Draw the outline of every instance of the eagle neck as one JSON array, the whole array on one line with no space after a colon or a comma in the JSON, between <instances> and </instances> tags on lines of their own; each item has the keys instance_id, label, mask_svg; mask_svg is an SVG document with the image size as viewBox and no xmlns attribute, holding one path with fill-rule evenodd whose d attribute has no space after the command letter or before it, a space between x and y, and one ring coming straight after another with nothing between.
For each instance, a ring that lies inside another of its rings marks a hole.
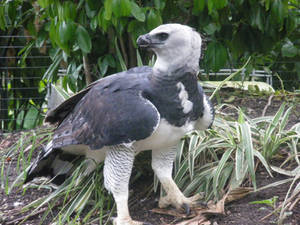
<instances>
[{"instance_id":1,"label":"eagle neck","mask_svg":"<svg viewBox=\"0 0 300 225\"><path fill-rule=\"evenodd\" d=\"M202 102L202 94L201 96L198 89L197 78L195 73L190 72L182 68L170 76L164 76L163 74L155 73L149 76L149 84L143 95L147 99L153 103L158 110L162 118L164 118L168 123L178 127L182 126L189 121L194 121L201 116L203 111ZM180 98L180 94L182 90L186 92L187 96L186 100L190 102L193 106L187 112L182 105L182 99Z\"/></svg>"}]
</instances>

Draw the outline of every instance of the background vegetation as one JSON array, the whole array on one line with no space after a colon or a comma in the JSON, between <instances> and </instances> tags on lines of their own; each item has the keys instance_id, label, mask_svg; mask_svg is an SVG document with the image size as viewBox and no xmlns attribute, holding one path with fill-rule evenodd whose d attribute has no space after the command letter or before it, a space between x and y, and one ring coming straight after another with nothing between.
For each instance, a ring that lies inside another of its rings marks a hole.
<instances>
[{"instance_id":1,"label":"background vegetation","mask_svg":"<svg viewBox=\"0 0 300 225\"><path fill-rule=\"evenodd\" d=\"M74 92L80 90L87 84L99 78L137 65L139 55L135 42L138 36L151 30L162 23L180 23L187 24L197 29L205 38L207 46L200 66L207 71L217 71L221 68L235 68L240 66L249 56L253 56L247 71L262 67L267 71L273 71L274 76L278 73L280 78L285 81L285 88L292 90L299 88L300 72L300 7L297 0L171 0L155 0L151 1L135 0L79 0L71 1L49 0L8 0L0 2L0 35L15 34L30 35L31 37L24 40L24 48L12 53L20 58L14 61L14 65L25 68L29 66L32 60L27 57L36 54L37 48L43 56L48 54L51 58L47 68L35 72L41 78L39 82L31 79L14 84L11 78L4 82L3 76L12 78L15 76L32 77L32 70L24 71L20 74L16 74L12 71L1 71L1 98L13 96L25 97L30 93L23 90L12 90L11 85L25 86L32 81L39 87L37 92L29 94L45 96L45 83L50 82L55 82L59 79L57 72L59 68L67 69L67 75L62 78L62 84L65 89L69 88ZM23 110L25 102L19 102L15 105L20 110L12 111L14 107L12 102L0 106L8 109L2 113L2 118L25 118L29 110ZM28 128L37 124L40 120L30 124L5 125L5 128ZM43 103L32 98L25 103L37 108ZM149 53L142 52L142 61L147 63L150 58ZM6 44L13 45L17 40L11 37ZM9 55L7 49L3 49L1 53L3 57ZM2 61L0 65L9 65L8 60ZM275 81L275 87L279 87L280 83Z\"/></svg>"},{"instance_id":2,"label":"background vegetation","mask_svg":"<svg viewBox=\"0 0 300 225\"><path fill-rule=\"evenodd\" d=\"M238 68L251 56L251 60L247 67L248 73L254 68L262 68L267 71L272 71L275 78L283 80L283 85L276 81L274 86L291 90L299 89L300 73L300 7L297 0L155 0L151 1L139 0L79 0L71 1L49 0L7 0L0 3L0 35L8 38L0 41L3 46L23 46L20 50L10 51L6 48L1 49L0 67L10 67L0 71L1 87L0 98L2 129L31 128L43 121L39 117L44 111L43 107L47 84L60 81L65 90L78 91L94 80L102 77L152 60L152 56L147 53L137 51L135 41L139 35L148 32L160 24L172 22L187 24L195 28L203 35L206 42L206 50L200 65L207 71L217 71L222 68ZM258 165L262 166L269 174L278 173L290 176L284 182L293 182L286 199L299 194L299 151L300 125L296 124L288 130L284 129L292 108L283 105L273 117L248 118L241 110L235 108L239 115L238 120L222 115L218 115L213 130L189 133L181 143L175 164L174 177L179 186L187 195L202 191L206 193L205 200L217 201L246 182L256 190L256 180L255 175ZM48 196L41 198L24 208L34 214L44 205L48 206L45 216L59 205L59 211L54 219L61 224L75 222L80 217L85 224L96 222L103 224L103 219L109 218L113 202L102 186L102 173L94 173L83 179L81 175L85 162L78 162L80 165L69 180ZM26 134L11 148L3 153L1 171L1 186L7 195L17 186L21 184L34 151L47 142L51 136L51 131L46 131L37 136L35 131ZM293 169L271 164L273 159L281 154L279 150L283 145L290 156L283 165L291 163ZM10 168L4 168L11 158L17 158L17 170L20 174L13 184L8 183ZM31 123L3 122L3 119L27 118L37 118ZM279 222L285 218L286 200L280 208ZM48 182L38 186L32 184L30 188L52 188ZM48 65L36 71L26 69L33 65ZM58 68L66 68L66 75L62 77L58 76ZM39 59L34 62L29 56L48 56L51 58ZM33 90L15 88L33 86L38 88ZM22 72L15 72L11 67L23 68ZM91 206L89 213L84 213L85 205ZM26 39L18 40L15 35L24 35ZM16 60L10 62L10 56L15 56ZM216 111L224 106L219 104ZM153 186L157 189L157 180ZM278 182L269 186L277 186ZM13 98L7 102L3 100ZM253 191L247 188L246 192ZM95 213L97 218L92 218Z\"/></svg>"}]
</instances>

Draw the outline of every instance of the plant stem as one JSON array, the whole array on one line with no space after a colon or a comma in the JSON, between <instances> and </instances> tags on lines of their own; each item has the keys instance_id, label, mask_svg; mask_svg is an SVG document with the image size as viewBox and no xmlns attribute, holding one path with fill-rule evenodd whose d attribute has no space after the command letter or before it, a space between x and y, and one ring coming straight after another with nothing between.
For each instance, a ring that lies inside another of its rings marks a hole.
<instances>
[{"instance_id":1,"label":"plant stem","mask_svg":"<svg viewBox=\"0 0 300 225\"><path fill-rule=\"evenodd\" d=\"M90 66L89 64L87 55L84 55L83 58L83 64L85 77L86 85L90 85L88 84L92 83L92 78L90 70Z\"/></svg>"}]
</instances>

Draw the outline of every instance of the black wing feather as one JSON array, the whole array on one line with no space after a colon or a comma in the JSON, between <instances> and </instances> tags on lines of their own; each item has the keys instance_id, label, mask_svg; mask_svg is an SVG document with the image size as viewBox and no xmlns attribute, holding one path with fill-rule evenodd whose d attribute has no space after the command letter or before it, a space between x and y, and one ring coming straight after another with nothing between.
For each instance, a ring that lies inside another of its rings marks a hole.
<instances>
[{"instance_id":1,"label":"black wing feather","mask_svg":"<svg viewBox=\"0 0 300 225\"><path fill-rule=\"evenodd\" d=\"M149 136L154 132L155 128L159 122L160 117L157 110L152 103L142 97L143 86L147 85L147 74L153 71L147 67L143 69L139 68L115 75L109 78L103 80L92 87L80 100L71 112L64 119L56 130L53 139L53 148L60 148L69 145L78 145L80 144L87 145L92 149L100 149L101 147L126 143L143 139Z\"/></svg>"}]
</instances>

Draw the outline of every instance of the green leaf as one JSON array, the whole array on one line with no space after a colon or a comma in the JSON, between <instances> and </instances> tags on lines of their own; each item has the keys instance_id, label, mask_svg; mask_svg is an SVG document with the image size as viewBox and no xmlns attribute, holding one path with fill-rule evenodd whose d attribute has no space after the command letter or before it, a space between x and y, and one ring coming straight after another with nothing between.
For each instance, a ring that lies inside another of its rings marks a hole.
<instances>
[{"instance_id":1,"label":"green leaf","mask_svg":"<svg viewBox=\"0 0 300 225\"><path fill-rule=\"evenodd\" d=\"M99 12L98 15L98 23L99 27L101 27L104 31L108 31L107 30L110 24L110 20L106 20L105 17L105 11L103 7Z\"/></svg>"},{"instance_id":2,"label":"green leaf","mask_svg":"<svg viewBox=\"0 0 300 225\"><path fill-rule=\"evenodd\" d=\"M110 54L106 55L105 56L98 59L98 65L102 76L104 76L106 73L109 66L115 68L116 66L115 60L112 55L108 55Z\"/></svg>"},{"instance_id":3,"label":"green leaf","mask_svg":"<svg viewBox=\"0 0 300 225\"><path fill-rule=\"evenodd\" d=\"M49 5L49 1L47 0L39 0L37 1L39 5L43 8L45 8Z\"/></svg>"},{"instance_id":4,"label":"green leaf","mask_svg":"<svg viewBox=\"0 0 300 225\"><path fill-rule=\"evenodd\" d=\"M270 4L272 0L265 0L265 8L267 12L270 8Z\"/></svg>"},{"instance_id":5,"label":"green leaf","mask_svg":"<svg viewBox=\"0 0 300 225\"><path fill-rule=\"evenodd\" d=\"M297 55L298 51L297 47L295 47L293 43L289 40L282 46L281 51L283 57L295 57Z\"/></svg>"},{"instance_id":6,"label":"green leaf","mask_svg":"<svg viewBox=\"0 0 300 225\"><path fill-rule=\"evenodd\" d=\"M38 111L36 108L37 107L31 106L24 119L24 128L26 129L30 129L35 127L37 120L39 112Z\"/></svg>"},{"instance_id":7,"label":"green leaf","mask_svg":"<svg viewBox=\"0 0 300 225\"><path fill-rule=\"evenodd\" d=\"M101 75L104 76L106 73L108 68L108 64L105 60L101 60L101 58L99 58L98 61L98 63L97 63L100 70Z\"/></svg>"},{"instance_id":8,"label":"green leaf","mask_svg":"<svg viewBox=\"0 0 300 225\"><path fill-rule=\"evenodd\" d=\"M241 141L242 143L242 147L245 151L246 160L247 162L251 178L254 188L255 190L256 188L256 184L254 159L254 150L252 140L252 136L250 128L250 126L247 122L241 121L243 122L239 122L240 136Z\"/></svg>"},{"instance_id":9,"label":"green leaf","mask_svg":"<svg viewBox=\"0 0 300 225\"><path fill-rule=\"evenodd\" d=\"M214 9L214 1L213 0L209 0L208 2L207 0L207 5L210 16L211 15Z\"/></svg>"},{"instance_id":10,"label":"green leaf","mask_svg":"<svg viewBox=\"0 0 300 225\"><path fill-rule=\"evenodd\" d=\"M92 45L90 36L89 35L89 34L83 26L79 25L77 28L76 33L77 42L81 50L85 53L89 53L91 50Z\"/></svg>"},{"instance_id":11,"label":"green leaf","mask_svg":"<svg viewBox=\"0 0 300 225\"><path fill-rule=\"evenodd\" d=\"M256 156L260 161L265 168L269 174L270 177L273 177L272 173L270 169L270 167L266 160L260 152L256 150L254 150L254 156Z\"/></svg>"},{"instance_id":12,"label":"green leaf","mask_svg":"<svg viewBox=\"0 0 300 225\"><path fill-rule=\"evenodd\" d=\"M214 23L209 23L208 25L203 28L203 29L206 33L207 35L211 35L215 33L215 31L219 31L220 30L220 26L217 24L213 22Z\"/></svg>"},{"instance_id":13,"label":"green leaf","mask_svg":"<svg viewBox=\"0 0 300 225\"><path fill-rule=\"evenodd\" d=\"M131 2L131 14L138 20L142 22L146 21L145 20L145 16L144 12L135 2Z\"/></svg>"},{"instance_id":14,"label":"green leaf","mask_svg":"<svg viewBox=\"0 0 300 225\"><path fill-rule=\"evenodd\" d=\"M151 8L147 17L147 26L148 30L151 30L162 24L162 19L160 15L156 10L152 9Z\"/></svg>"},{"instance_id":15,"label":"green leaf","mask_svg":"<svg viewBox=\"0 0 300 225\"><path fill-rule=\"evenodd\" d=\"M166 4L166 0L154 0L154 4L156 9L161 10L163 10L164 9Z\"/></svg>"},{"instance_id":16,"label":"green leaf","mask_svg":"<svg viewBox=\"0 0 300 225\"><path fill-rule=\"evenodd\" d=\"M56 22L52 21L51 22L49 33L49 37L51 41L51 42L55 47L56 43L56 28L55 23Z\"/></svg>"},{"instance_id":17,"label":"green leaf","mask_svg":"<svg viewBox=\"0 0 300 225\"><path fill-rule=\"evenodd\" d=\"M42 79L47 79L45 80L49 81L51 80L53 76L55 71L57 71L58 68L60 63L63 58L61 50L57 50L57 51L53 59L53 62L52 63L48 68L44 74Z\"/></svg>"},{"instance_id":18,"label":"green leaf","mask_svg":"<svg viewBox=\"0 0 300 225\"><path fill-rule=\"evenodd\" d=\"M227 60L227 53L226 49L221 43L217 42L211 42L210 44L209 42L206 52L205 59L204 59L205 61L209 67L211 69L215 72L224 67Z\"/></svg>"},{"instance_id":19,"label":"green leaf","mask_svg":"<svg viewBox=\"0 0 300 225\"><path fill-rule=\"evenodd\" d=\"M127 68L124 60L120 51L118 44L117 37L115 39L115 46L117 54L118 59L122 70L125 71L127 70Z\"/></svg>"},{"instance_id":20,"label":"green leaf","mask_svg":"<svg viewBox=\"0 0 300 225\"><path fill-rule=\"evenodd\" d=\"M73 20L73 22L76 18L77 11L76 10L76 6L73 2L67 1L65 2L64 2L62 7L63 11L63 18L66 20Z\"/></svg>"},{"instance_id":21,"label":"green leaf","mask_svg":"<svg viewBox=\"0 0 300 225\"><path fill-rule=\"evenodd\" d=\"M90 28L93 30L91 31L95 31L97 27L98 23L98 17L96 16L92 18L90 22Z\"/></svg>"},{"instance_id":22,"label":"green leaf","mask_svg":"<svg viewBox=\"0 0 300 225\"><path fill-rule=\"evenodd\" d=\"M47 9L48 15L53 19L57 16L58 12L58 8L56 4L51 4Z\"/></svg>"},{"instance_id":23,"label":"green leaf","mask_svg":"<svg viewBox=\"0 0 300 225\"><path fill-rule=\"evenodd\" d=\"M128 0L112 0L112 10L113 14L117 17L129 16L131 12L131 2Z\"/></svg>"},{"instance_id":24,"label":"green leaf","mask_svg":"<svg viewBox=\"0 0 300 225\"><path fill-rule=\"evenodd\" d=\"M75 25L73 22L69 22L61 21L63 22L59 23L59 38L62 44L66 44L69 41L74 37Z\"/></svg>"},{"instance_id":25,"label":"green leaf","mask_svg":"<svg viewBox=\"0 0 300 225\"><path fill-rule=\"evenodd\" d=\"M234 148L233 148L226 150L225 154L224 152L221 159L218 164L218 166L214 175L213 180L213 190L216 196L218 196L217 187L218 189L219 183L219 178L221 174L221 173L226 166L227 162L230 157L232 152L233 152Z\"/></svg>"},{"instance_id":26,"label":"green leaf","mask_svg":"<svg viewBox=\"0 0 300 225\"><path fill-rule=\"evenodd\" d=\"M297 27L297 18L298 18L297 16L292 14L288 14L288 16L285 23L285 28L288 34L291 34Z\"/></svg>"},{"instance_id":27,"label":"green leaf","mask_svg":"<svg viewBox=\"0 0 300 225\"><path fill-rule=\"evenodd\" d=\"M244 1L245 0L235 0L235 1L238 5L242 5Z\"/></svg>"},{"instance_id":28,"label":"green leaf","mask_svg":"<svg viewBox=\"0 0 300 225\"><path fill-rule=\"evenodd\" d=\"M12 21L14 21L16 19L17 13L17 2L15 1L9 1L8 4L8 11L7 11L9 19Z\"/></svg>"},{"instance_id":29,"label":"green leaf","mask_svg":"<svg viewBox=\"0 0 300 225\"><path fill-rule=\"evenodd\" d=\"M112 11L112 4L113 0L105 0L104 5L104 10L105 8L104 15L105 20L109 20L111 19Z\"/></svg>"},{"instance_id":30,"label":"green leaf","mask_svg":"<svg viewBox=\"0 0 300 225\"><path fill-rule=\"evenodd\" d=\"M228 3L228 1L226 0L210 0L207 2L212 1L213 1L213 4L214 6L217 10L220 9L224 8Z\"/></svg>"},{"instance_id":31,"label":"green leaf","mask_svg":"<svg viewBox=\"0 0 300 225\"><path fill-rule=\"evenodd\" d=\"M204 8L205 4L205 0L194 0L193 10L196 12L202 12Z\"/></svg>"},{"instance_id":32,"label":"green leaf","mask_svg":"<svg viewBox=\"0 0 300 225\"><path fill-rule=\"evenodd\" d=\"M189 147L188 151L189 155L188 162L189 168L189 172L191 180L193 180L194 172L195 156L197 143L199 138L199 136L195 134L193 134L190 139Z\"/></svg>"},{"instance_id":33,"label":"green leaf","mask_svg":"<svg viewBox=\"0 0 300 225\"><path fill-rule=\"evenodd\" d=\"M0 9L0 29L4 30L6 26L5 13L5 8L1 6Z\"/></svg>"},{"instance_id":34,"label":"green leaf","mask_svg":"<svg viewBox=\"0 0 300 225\"><path fill-rule=\"evenodd\" d=\"M273 196L275 197L269 198L271 199L261 200L249 202L249 204L265 204L271 207L274 207L278 199L278 196Z\"/></svg>"},{"instance_id":35,"label":"green leaf","mask_svg":"<svg viewBox=\"0 0 300 225\"><path fill-rule=\"evenodd\" d=\"M96 16L97 12L94 8L94 6L92 2L87 0L85 4L85 12L86 14L90 19Z\"/></svg>"},{"instance_id":36,"label":"green leaf","mask_svg":"<svg viewBox=\"0 0 300 225\"><path fill-rule=\"evenodd\" d=\"M272 18L274 18L280 26L281 27L282 27L283 21L286 16L287 16L288 12L285 4L283 4L282 0L274 0L272 5L271 12Z\"/></svg>"},{"instance_id":37,"label":"green leaf","mask_svg":"<svg viewBox=\"0 0 300 225\"><path fill-rule=\"evenodd\" d=\"M246 167L245 165L244 167L244 157L245 159L244 154L245 156L244 151L242 148L237 148L235 157L236 161L235 169L236 175L236 180L238 181L242 179L243 178L243 174L244 170Z\"/></svg>"},{"instance_id":38,"label":"green leaf","mask_svg":"<svg viewBox=\"0 0 300 225\"><path fill-rule=\"evenodd\" d=\"M258 28L259 30L264 31L264 25L265 27L263 20L263 11L262 11L260 6L258 5L257 7L253 6L251 7L250 16L251 25Z\"/></svg>"}]
</instances>

